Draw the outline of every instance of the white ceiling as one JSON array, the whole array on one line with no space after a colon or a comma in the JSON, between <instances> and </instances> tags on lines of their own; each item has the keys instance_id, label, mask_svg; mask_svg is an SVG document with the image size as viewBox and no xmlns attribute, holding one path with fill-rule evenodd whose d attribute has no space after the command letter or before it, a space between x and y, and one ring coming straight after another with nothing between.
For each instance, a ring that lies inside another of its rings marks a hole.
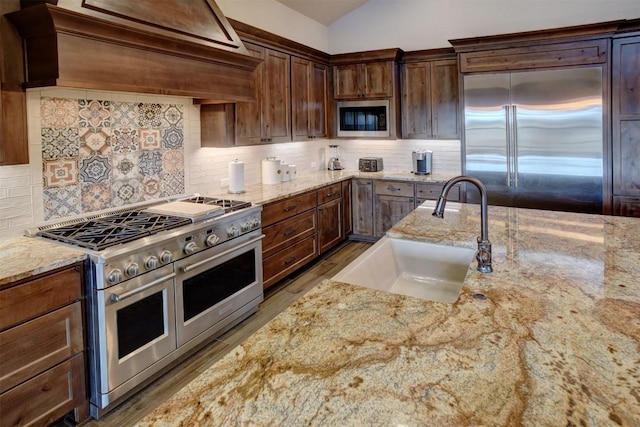
<instances>
[{"instance_id":1,"label":"white ceiling","mask_svg":"<svg viewBox=\"0 0 640 427\"><path fill-rule=\"evenodd\" d=\"M323 25L327 26L338 19L367 2L369 0L276 0L279 2L310 18Z\"/></svg>"}]
</instances>

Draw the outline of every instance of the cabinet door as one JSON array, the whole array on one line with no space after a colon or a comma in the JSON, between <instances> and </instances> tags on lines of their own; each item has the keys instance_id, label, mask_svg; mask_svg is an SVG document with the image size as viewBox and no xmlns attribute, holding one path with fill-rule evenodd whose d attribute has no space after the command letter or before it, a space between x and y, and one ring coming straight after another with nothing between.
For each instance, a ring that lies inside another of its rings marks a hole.
<instances>
[{"instance_id":1,"label":"cabinet door","mask_svg":"<svg viewBox=\"0 0 640 427\"><path fill-rule=\"evenodd\" d=\"M430 101L431 119L431 130L433 138L444 138L459 139L459 86L457 60L441 60L431 62L431 82L430 87L431 97Z\"/></svg>"},{"instance_id":2,"label":"cabinet door","mask_svg":"<svg viewBox=\"0 0 640 427\"><path fill-rule=\"evenodd\" d=\"M373 197L374 193L372 180L354 179L352 182L352 189L353 233L359 235L373 237L374 233L373 222Z\"/></svg>"},{"instance_id":3,"label":"cabinet door","mask_svg":"<svg viewBox=\"0 0 640 427\"><path fill-rule=\"evenodd\" d=\"M384 195L376 195L375 198L374 210L375 214L375 225L374 229L375 233L375 237L381 237L385 235L386 231L414 210L414 198L410 198Z\"/></svg>"},{"instance_id":4,"label":"cabinet door","mask_svg":"<svg viewBox=\"0 0 640 427\"><path fill-rule=\"evenodd\" d=\"M311 103L312 73L312 62L299 58L292 58L291 65L292 130L293 140L298 141L309 138L312 135L311 130L311 117L309 110Z\"/></svg>"},{"instance_id":5,"label":"cabinet door","mask_svg":"<svg viewBox=\"0 0 640 427\"><path fill-rule=\"evenodd\" d=\"M256 102L240 102L236 103L236 119L237 141L237 145L263 144L262 105L264 101L265 93L264 83L266 63L262 62L255 70L256 98ZM248 53L252 56L265 60L266 49L260 46L245 43Z\"/></svg>"},{"instance_id":6,"label":"cabinet door","mask_svg":"<svg viewBox=\"0 0 640 427\"><path fill-rule=\"evenodd\" d=\"M345 238L349 236L353 231L352 201L351 194L352 184L352 180L342 181L342 190L343 212L343 229Z\"/></svg>"},{"instance_id":7,"label":"cabinet door","mask_svg":"<svg viewBox=\"0 0 640 427\"><path fill-rule=\"evenodd\" d=\"M345 65L333 66L334 74L334 99L352 99L361 97L363 91L360 85L359 75L361 74L361 64L349 64Z\"/></svg>"},{"instance_id":8,"label":"cabinet door","mask_svg":"<svg viewBox=\"0 0 640 427\"><path fill-rule=\"evenodd\" d=\"M265 90L263 108L263 135L266 139L266 142L274 143L291 141L291 115L290 92L290 56L286 54L266 49L265 66L266 64L264 86Z\"/></svg>"},{"instance_id":9,"label":"cabinet door","mask_svg":"<svg viewBox=\"0 0 640 427\"><path fill-rule=\"evenodd\" d=\"M640 197L640 55L640 36L614 40L613 53L613 194L621 196ZM614 202L614 214L628 215L630 211L626 204L622 205Z\"/></svg>"},{"instance_id":10,"label":"cabinet door","mask_svg":"<svg viewBox=\"0 0 640 427\"><path fill-rule=\"evenodd\" d=\"M327 137L327 119L326 115L327 101L328 72L326 66L318 64L299 58L292 58L291 66L292 118L292 133L294 140L300 140L319 137Z\"/></svg>"},{"instance_id":11,"label":"cabinet door","mask_svg":"<svg viewBox=\"0 0 640 427\"><path fill-rule=\"evenodd\" d=\"M431 69L430 62L405 63L403 70L402 95L402 127L403 137L421 139L429 138L432 134L431 125Z\"/></svg>"},{"instance_id":12,"label":"cabinet door","mask_svg":"<svg viewBox=\"0 0 640 427\"><path fill-rule=\"evenodd\" d=\"M318 206L318 246L319 254L322 254L343 240L342 205L342 199L339 198Z\"/></svg>"},{"instance_id":13,"label":"cabinet door","mask_svg":"<svg viewBox=\"0 0 640 427\"><path fill-rule=\"evenodd\" d=\"M309 110L311 126L311 134L314 138L319 137L327 137L328 133L328 123L327 116L328 102L327 98L328 94L328 67L324 65L312 63L311 96L311 102L309 106Z\"/></svg>"},{"instance_id":14,"label":"cabinet door","mask_svg":"<svg viewBox=\"0 0 640 427\"><path fill-rule=\"evenodd\" d=\"M376 62L363 64L362 69L362 77L364 89L364 97L369 98L388 98L393 96L393 71L394 63L391 61L385 61L383 62Z\"/></svg>"}]
</instances>

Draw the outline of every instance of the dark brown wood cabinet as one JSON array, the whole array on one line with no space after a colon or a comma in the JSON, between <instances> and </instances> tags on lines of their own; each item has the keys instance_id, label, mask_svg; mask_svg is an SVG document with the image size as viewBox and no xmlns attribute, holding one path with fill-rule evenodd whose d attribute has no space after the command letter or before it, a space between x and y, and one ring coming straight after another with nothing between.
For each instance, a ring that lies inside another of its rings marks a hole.
<instances>
[{"instance_id":1,"label":"dark brown wood cabinet","mask_svg":"<svg viewBox=\"0 0 640 427\"><path fill-rule=\"evenodd\" d=\"M290 86L291 60L289 55L257 45L246 43L245 46L252 56L263 60L256 70L256 102L242 103L236 103L236 119L237 145L248 145L291 141L291 115Z\"/></svg>"},{"instance_id":2,"label":"dark brown wood cabinet","mask_svg":"<svg viewBox=\"0 0 640 427\"><path fill-rule=\"evenodd\" d=\"M402 74L402 137L409 139L425 139L430 138L453 139L459 138L460 121L459 112L459 83L457 60L452 49L438 49L440 50L408 52L405 56Z\"/></svg>"},{"instance_id":3,"label":"dark brown wood cabinet","mask_svg":"<svg viewBox=\"0 0 640 427\"><path fill-rule=\"evenodd\" d=\"M46 426L72 412L76 422L81 422L89 418L86 385L84 347L82 292L83 265L77 264L8 285L0 290L0 377L0 411L2 415L3 425L23 425Z\"/></svg>"},{"instance_id":4,"label":"dark brown wood cabinet","mask_svg":"<svg viewBox=\"0 0 640 427\"><path fill-rule=\"evenodd\" d=\"M20 10L20 0L2 0L0 4L0 166L22 164L29 164L28 151L27 128L26 93L21 85L24 74L24 62L22 58L22 39L15 29L4 16L7 13Z\"/></svg>"},{"instance_id":5,"label":"dark brown wood cabinet","mask_svg":"<svg viewBox=\"0 0 640 427\"><path fill-rule=\"evenodd\" d=\"M619 215L640 217L640 34L635 32L633 36L621 37L613 40L612 75L612 145L613 151L612 165L613 179L613 213Z\"/></svg>"},{"instance_id":6,"label":"dark brown wood cabinet","mask_svg":"<svg viewBox=\"0 0 640 427\"><path fill-rule=\"evenodd\" d=\"M347 99L390 98L394 96L394 80L395 64L392 60L366 63L337 65L333 67L334 75L334 99Z\"/></svg>"},{"instance_id":7,"label":"dark brown wood cabinet","mask_svg":"<svg viewBox=\"0 0 640 427\"><path fill-rule=\"evenodd\" d=\"M374 240L373 220L374 218L374 204L373 206L374 197L373 180L369 179L356 179L352 180L351 196L352 204L352 219L353 238L359 240Z\"/></svg>"},{"instance_id":8,"label":"dark brown wood cabinet","mask_svg":"<svg viewBox=\"0 0 640 427\"><path fill-rule=\"evenodd\" d=\"M415 209L415 185L411 182L406 182L382 180L374 180L374 237L379 238L385 235L386 231Z\"/></svg>"},{"instance_id":9,"label":"dark brown wood cabinet","mask_svg":"<svg viewBox=\"0 0 640 427\"><path fill-rule=\"evenodd\" d=\"M302 58L292 57L291 62L292 135L294 141L328 136L328 123L327 118L328 104L327 100L328 92L328 66L310 61Z\"/></svg>"},{"instance_id":10,"label":"dark brown wood cabinet","mask_svg":"<svg viewBox=\"0 0 640 427\"><path fill-rule=\"evenodd\" d=\"M352 198L351 199L352 185L352 180L346 180L342 182L341 191L342 189L343 213L343 229L344 237L347 238L353 233Z\"/></svg>"},{"instance_id":11,"label":"dark brown wood cabinet","mask_svg":"<svg viewBox=\"0 0 640 427\"><path fill-rule=\"evenodd\" d=\"M318 215L318 248L319 254L323 253L337 244L344 240L343 217L343 210L342 187L341 183L337 183L318 190L318 205L317 209Z\"/></svg>"}]
</instances>

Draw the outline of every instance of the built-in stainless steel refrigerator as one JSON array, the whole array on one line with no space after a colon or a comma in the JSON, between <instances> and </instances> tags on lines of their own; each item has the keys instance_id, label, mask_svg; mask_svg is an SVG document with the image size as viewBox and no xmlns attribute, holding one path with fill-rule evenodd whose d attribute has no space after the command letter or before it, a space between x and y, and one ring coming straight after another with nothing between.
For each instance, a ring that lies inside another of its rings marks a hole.
<instances>
[{"instance_id":1,"label":"built-in stainless steel refrigerator","mask_svg":"<svg viewBox=\"0 0 640 427\"><path fill-rule=\"evenodd\" d=\"M603 185L603 115L602 106L603 94L602 71L600 67L472 75L464 75L464 152L463 173L479 178L486 186L490 204L595 213L602 213ZM470 185L467 190L467 201L479 203L479 193Z\"/></svg>"}]
</instances>

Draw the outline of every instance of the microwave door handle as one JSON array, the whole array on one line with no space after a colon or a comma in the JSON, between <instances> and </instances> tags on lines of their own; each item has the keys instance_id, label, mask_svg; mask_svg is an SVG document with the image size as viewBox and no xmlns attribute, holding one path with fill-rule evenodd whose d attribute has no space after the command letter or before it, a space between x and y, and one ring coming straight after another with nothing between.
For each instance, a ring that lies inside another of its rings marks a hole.
<instances>
[{"instance_id":1,"label":"microwave door handle","mask_svg":"<svg viewBox=\"0 0 640 427\"><path fill-rule=\"evenodd\" d=\"M234 252L242 248L253 244L263 239L263 238L267 236L263 234L259 237L250 240L244 243L222 252L204 260L182 267L181 271L185 273L217 259L224 256Z\"/></svg>"},{"instance_id":2,"label":"microwave door handle","mask_svg":"<svg viewBox=\"0 0 640 427\"><path fill-rule=\"evenodd\" d=\"M177 273L172 273L168 275L153 281L143 286L127 292L121 294L117 294L113 293L109 296L112 302L119 302L124 300L138 293L142 292L159 284L175 277Z\"/></svg>"}]
</instances>

